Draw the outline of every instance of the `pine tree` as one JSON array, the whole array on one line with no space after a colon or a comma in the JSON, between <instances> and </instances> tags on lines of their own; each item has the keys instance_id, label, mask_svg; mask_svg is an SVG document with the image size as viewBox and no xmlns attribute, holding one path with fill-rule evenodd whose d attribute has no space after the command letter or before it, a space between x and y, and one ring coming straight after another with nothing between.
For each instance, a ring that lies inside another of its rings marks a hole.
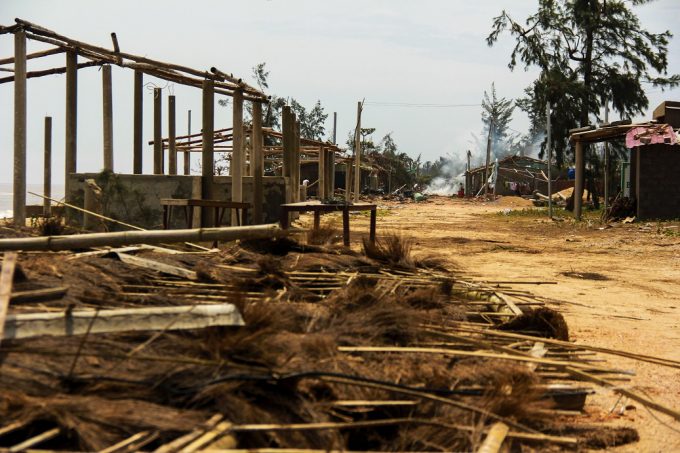
<instances>
[{"instance_id":1,"label":"pine tree","mask_svg":"<svg viewBox=\"0 0 680 453\"><path fill-rule=\"evenodd\" d=\"M545 128L545 104L550 101L555 113L551 118L553 140L557 165L562 167L571 152L568 141L568 130L600 120L600 111L607 99L622 118L643 114L649 105L642 83L649 83L655 87L674 87L680 83L680 75L667 76L668 41L672 36L669 31L655 34L643 29L637 17L623 0L539 0L538 11L527 19L525 24L514 21L506 11L494 19L493 30L486 40L491 47L506 30L517 40L508 65L512 71L520 61L526 67L537 66L541 71L539 78L525 90L527 96L518 101L518 106L530 116L534 133ZM633 6L648 3L652 0L631 0ZM652 77L650 69L658 75Z\"/></svg>"}]
</instances>

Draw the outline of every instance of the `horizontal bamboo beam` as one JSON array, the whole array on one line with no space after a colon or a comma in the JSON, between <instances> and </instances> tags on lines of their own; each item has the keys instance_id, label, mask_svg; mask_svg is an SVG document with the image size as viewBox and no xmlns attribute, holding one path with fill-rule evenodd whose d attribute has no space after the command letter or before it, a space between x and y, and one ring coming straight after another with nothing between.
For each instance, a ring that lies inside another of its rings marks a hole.
<instances>
[{"instance_id":1,"label":"horizontal bamboo beam","mask_svg":"<svg viewBox=\"0 0 680 453\"><path fill-rule=\"evenodd\" d=\"M64 53L66 49L60 48L55 48L37 52L26 55L26 60L28 60L42 57L57 54ZM14 63L14 57L8 57L10 58L0 59L0 65L2 65Z\"/></svg>"},{"instance_id":2,"label":"horizontal bamboo beam","mask_svg":"<svg viewBox=\"0 0 680 453\"><path fill-rule=\"evenodd\" d=\"M244 321L237 308L232 304L219 304L217 305L193 305L166 307L102 310L72 311L63 311L55 313L35 313L12 315L7 316L2 340L12 340L29 338L46 335L51 336L67 336L114 332L137 331L180 330L202 328L213 326L244 326Z\"/></svg>"},{"instance_id":3,"label":"horizontal bamboo beam","mask_svg":"<svg viewBox=\"0 0 680 453\"><path fill-rule=\"evenodd\" d=\"M109 246L114 247L136 244L151 244L181 242L202 242L229 241L249 239L277 237L291 234L280 229L276 223L267 225L247 226L239 227L152 231L133 231L109 233L99 233L65 236L53 236L29 238L22 238L0 239L0 250L5 251L12 250L35 251L62 250Z\"/></svg>"},{"instance_id":4,"label":"horizontal bamboo beam","mask_svg":"<svg viewBox=\"0 0 680 453\"><path fill-rule=\"evenodd\" d=\"M49 75L62 74L66 72L66 67L59 67L45 70L26 72L26 79L30 78L41 77ZM91 61L77 64L77 69L81 69L94 66L100 66L106 62L100 61ZM2 78L0 78L0 84L11 82L13 82L15 78L14 75Z\"/></svg>"}]
</instances>

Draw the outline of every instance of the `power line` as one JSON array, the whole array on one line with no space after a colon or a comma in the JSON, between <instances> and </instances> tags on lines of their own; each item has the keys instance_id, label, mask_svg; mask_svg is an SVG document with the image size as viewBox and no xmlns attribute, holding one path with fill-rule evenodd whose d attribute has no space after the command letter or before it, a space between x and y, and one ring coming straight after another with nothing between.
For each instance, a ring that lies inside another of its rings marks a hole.
<instances>
[{"instance_id":1,"label":"power line","mask_svg":"<svg viewBox=\"0 0 680 453\"><path fill-rule=\"evenodd\" d=\"M365 105L377 106L388 107L407 107L430 108L444 108L467 107L480 107L482 104L445 104L423 103L407 103L399 102L395 103L385 102L365 102Z\"/></svg>"}]
</instances>

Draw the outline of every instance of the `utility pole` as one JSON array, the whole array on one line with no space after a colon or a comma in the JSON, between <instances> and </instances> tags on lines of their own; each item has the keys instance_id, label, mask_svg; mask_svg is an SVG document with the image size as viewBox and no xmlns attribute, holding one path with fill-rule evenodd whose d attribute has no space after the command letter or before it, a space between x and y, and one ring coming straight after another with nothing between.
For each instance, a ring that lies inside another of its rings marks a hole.
<instances>
[{"instance_id":1,"label":"utility pole","mask_svg":"<svg viewBox=\"0 0 680 453\"><path fill-rule=\"evenodd\" d=\"M604 209L606 214L609 204L609 186L608 182L609 164L609 152L608 141L605 141L604 146ZM609 113L608 99L605 104L605 123L608 123L608 111Z\"/></svg>"},{"instance_id":2,"label":"utility pole","mask_svg":"<svg viewBox=\"0 0 680 453\"><path fill-rule=\"evenodd\" d=\"M466 180L465 193L466 197L470 195L471 186L471 180L470 182L471 177L470 173L471 169L471 151L467 149L467 165Z\"/></svg>"},{"instance_id":3,"label":"utility pole","mask_svg":"<svg viewBox=\"0 0 680 453\"><path fill-rule=\"evenodd\" d=\"M548 193L549 201L549 218L552 219L553 218L552 207L552 188L551 165L552 158L551 145L551 139L550 108L550 104L548 101L546 105L547 127L547 148L548 156L547 160L548 164Z\"/></svg>"},{"instance_id":4,"label":"utility pole","mask_svg":"<svg viewBox=\"0 0 680 453\"><path fill-rule=\"evenodd\" d=\"M491 137L493 121L494 120L490 119L489 124L489 130L487 148L486 165L484 175L484 196L488 198L488 189L489 183L488 185L490 159L491 143ZM495 193L495 186L494 188L494 195Z\"/></svg>"}]
</instances>

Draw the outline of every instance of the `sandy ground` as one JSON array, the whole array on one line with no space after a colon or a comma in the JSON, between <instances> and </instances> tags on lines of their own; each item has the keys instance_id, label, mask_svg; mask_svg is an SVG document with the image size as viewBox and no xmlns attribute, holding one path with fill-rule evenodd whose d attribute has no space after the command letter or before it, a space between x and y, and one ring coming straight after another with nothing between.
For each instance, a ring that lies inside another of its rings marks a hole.
<instances>
[{"instance_id":1,"label":"sandy ground","mask_svg":"<svg viewBox=\"0 0 680 453\"><path fill-rule=\"evenodd\" d=\"M425 203L403 204L375 201L389 209L379 210L378 236L391 231L402 232L415 238L415 252L438 255L469 278L480 281L540 281L557 283L541 285L512 285L542 296L567 301L550 305L565 315L572 340L594 345L680 360L680 230L678 222L658 223L611 224L609 228L598 222L551 221L545 216L523 216L498 214L507 209L514 211L533 206L529 201L514 197L507 197L488 203L436 197ZM613 412L609 412L620 397L610 390L596 389L597 393L589 397L583 422L632 427L639 431L641 442L613 449L618 452L657 452L680 451L680 423L668 416L650 412L639 403L623 398ZM606 355L608 365L634 370L637 375L626 385L666 406L680 411L680 370ZM351 218L352 248L360 248L359 239L368 232L368 216L354 214ZM298 222L311 225L311 216L303 215ZM590 272L597 275L577 275Z\"/></svg>"}]
</instances>

